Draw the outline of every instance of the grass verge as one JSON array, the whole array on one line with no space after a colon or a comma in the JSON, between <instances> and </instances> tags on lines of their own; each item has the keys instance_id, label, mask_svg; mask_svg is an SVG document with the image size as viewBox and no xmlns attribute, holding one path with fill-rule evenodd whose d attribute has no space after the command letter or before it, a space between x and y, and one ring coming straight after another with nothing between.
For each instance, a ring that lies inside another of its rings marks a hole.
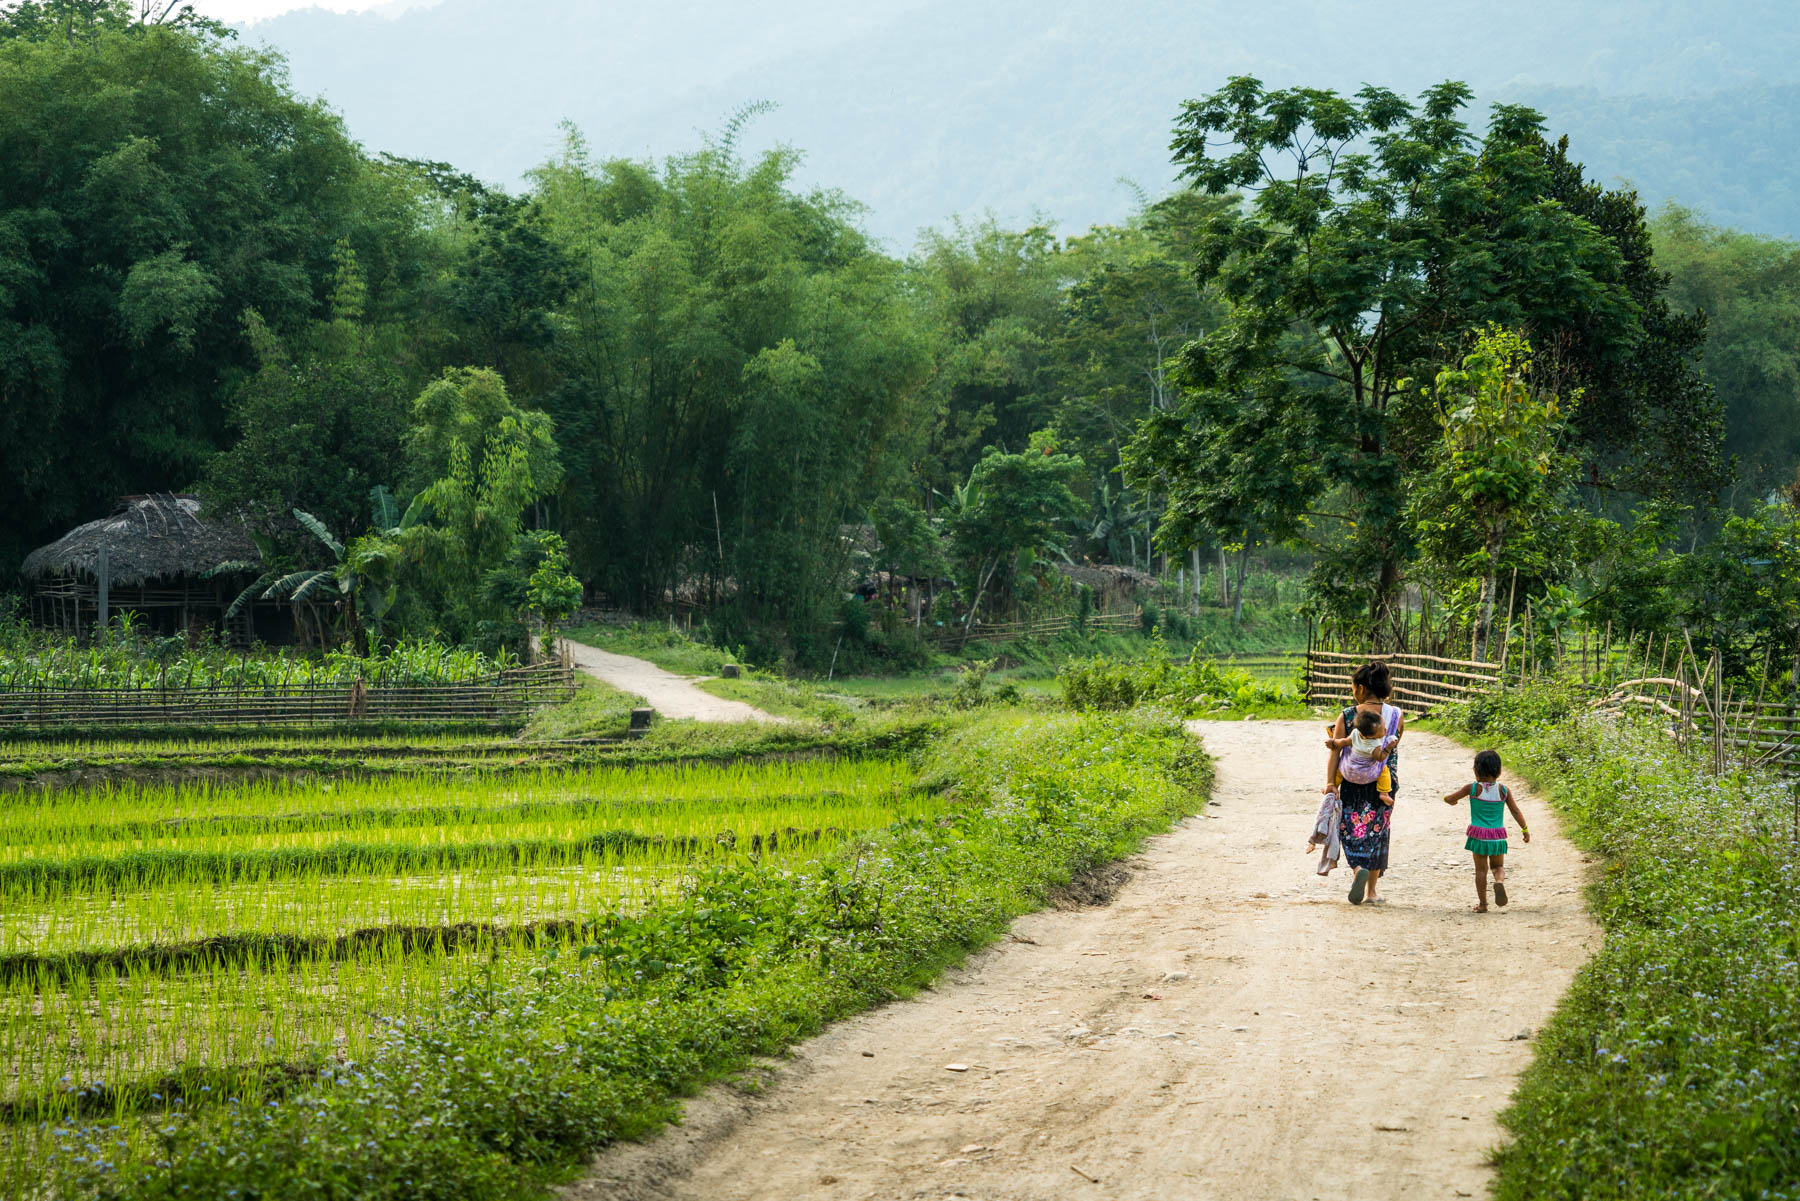
<instances>
[{"instance_id":1,"label":"grass verge","mask_svg":"<svg viewBox=\"0 0 1800 1201\"><path fill-rule=\"evenodd\" d=\"M1492 745L1558 807L1578 844L1608 856L1607 870L1591 890L1590 907L1607 932L1603 948L1578 976L1536 1044L1537 1053L1502 1120L1514 1139L1498 1152L1496 1196L1503 1201L1558 1199L1745 1198L1786 1201L1800 1196L1800 856L1788 784L1748 773L1715 777L1675 750L1661 730L1594 720L1574 696L1544 687L1480 700L1434 724L1470 745Z\"/></svg>"},{"instance_id":2,"label":"grass verge","mask_svg":"<svg viewBox=\"0 0 1800 1201\"><path fill-rule=\"evenodd\" d=\"M562 636L572 641L611 652L641 658L674 673L686 675L717 675L726 663L744 661L742 648L731 650L713 645L673 626L647 621L621 625L593 624L571 627L562 631Z\"/></svg>"},{"instance_id":3,"label":"grass verge","mask_svg":"<svg viewBox=\"0 0 1800 1201\"><path fill-rule=\"evenodd\" d=\"M532 742L594 737L622 736L628 730L631 709L643 703L642 699L615 688L583 672L576 672L576 694L564 703L544 708L534 714L520 735L521 741Z\"/></svg>"},{"instance_id":4,"label":"grass verge","mask_svg":"<svg viewBox=\"0 0 1800 1201\"><path fill-rule=\"evenodd\" d=\"M647 1132L675 1113L675 1099L872 1003L910 992L1085 868L1116 859L1196 805L1210 778L1209 762L1173 719L1150 714L1041 717L1002 709L962 718L921 754L922 777L951 791L958 806L935 820L912 819L859 837L807 868L741 862L698 873L675 902L635 916L601 915L596 937L573 954L492 958L472 972L445 1008L422 1021L389 1024L373 1052L358 1062L321 1061L304 1083L272 1103L158 1116L152 1130L72 1122L62 1129L51 1169L59 1194L104 1198L316 1197L484 1199L535 1195L606 1142Z\"/></svg>"}]
</instances>

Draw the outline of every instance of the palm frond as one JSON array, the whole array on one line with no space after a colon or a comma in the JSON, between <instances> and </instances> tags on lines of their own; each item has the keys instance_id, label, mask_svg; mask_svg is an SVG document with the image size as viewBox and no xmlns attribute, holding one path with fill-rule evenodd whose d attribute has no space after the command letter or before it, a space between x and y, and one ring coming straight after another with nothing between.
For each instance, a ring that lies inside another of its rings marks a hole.
<instances>
[{"instance_id":1,"label":"palm frond","mask_svg":"<svg viewBox=\"0 0 1800 1201\"><path fill-rule=\"evenodd\" d=\"M226 560L206 569L199 574L199 579L211 579L219 575L262 571L264 565L260 562L245 560Z\"/></svg>"},{"instance_id":2,"label":"palm frond","mask_svg":"<svg viewBox=\"0 0 1800 1201\"><path fill-rule=\"evenodd\" d=\"M431 509L426 493L422 492L409 505L400 522L400 528L409 529L421 524L428 520L431 514Z\"/></svg>"},{"instance_id":3,"label":"palm frond","mask_svg":"<svg viewBox=\"0 0 1800 1201\"><path fill-rule=\"evenodd\" d=\"M293 511L295 518L318 538L333 553L334 557L341 559L343 552L343 545L334 539L322 522L315 516L296 507Z\"/></svg>"},{"instance_id":4,"label":"palm frond","mask_svg":"<svg viewBox=\"0 0 1800 1201\"><path fill-rule=\"evenodd\" d=\"M400 521L400 512L397 500L388 485L380 484L371 488L369 493L372 523L377 530L386 531L398 525Z\"/></svg>"},{"instance_id":5,"label":"palm frond","mask_svg":"<svg viewBox=\"0 0 1800 1201\"><path fill-rule=\"evenodd\" d=\"M330 574L320 569L307 569L286 574L272 581L263 594L263 599L291 599L296 591L319 575Z\"/></svg>"},{"instance_id":6,"label":"palm frond","mask_svg":"<svg viewBox=\"0 0 1800 1201\"><path fill-rule=\"evenodd\" d=\"M265 572L243 589L227 608L224 614L224 620L229 621L236 617L245 607L258 598L257 594L269 584L273 573Z\"/></svg>"},{"instance_id":7,"label":"palm frond","mask_svg":"<svg viewBox=\"0 0 1800 1201\"><path fill-rule=\"evenodd\" d=\"M290 597L290 603L297 605L303 603L312 598L314 594L324 589L333 588L336 582L334 574L326 571L319 571L293 591Z\"/></svg>"}]
</instances>

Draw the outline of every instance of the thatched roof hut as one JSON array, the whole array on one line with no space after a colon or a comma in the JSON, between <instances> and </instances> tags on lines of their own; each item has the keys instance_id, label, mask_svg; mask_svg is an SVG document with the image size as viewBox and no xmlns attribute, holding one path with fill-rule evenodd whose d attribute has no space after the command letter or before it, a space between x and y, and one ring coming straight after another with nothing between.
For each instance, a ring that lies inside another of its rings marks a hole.
<instances>
[{"instance_id":1,"label":"thatched roof hut","mask_svg":"<svg viewBox=\"0 0 1800 1201\"><path fill-rule=\"evenodd\" d=\"M1065 577L1092 590L1102 607L1118 603L1128 603L1139 593L1152 589L1156 583L1155 577L1135 568L1117 564L1057 563L1057 570Z\"/></svg>"},{"instance_id":2,"label":"thatched roof hut","mask_svg":"<svg viewBox=\"0 0 1800 1201\"><path fill-rule=\"evenodd\" d=\"M222 624L224 610L254 571L205 576L220 564L233 561L257 563L260 552L241 522L202 518L198 498L173 493L123 497L113 515L87 523L27 555L20 572L30 588L34 615L38 622L78 634L95 622L104 624L112 613L131 609L163 632L191 631L198 625ZM250 632L248 621L233 634L246 638Z\"/></svg>"},{"instance_id":3,"label":"thatched roof hut","mask_svg":"<svg viewBox=\"0 0 1800 1201\"><path fill-rule=\"evenodd\" d=\"M27 556L20 572L30 582L54 576L79 576L98 581L101 549L106 549L112 585L131 587L152 580L202 574L220 563L235 560L257 562L258 550L245 528L237 522L201 519L199 499L189 495L157 494L121 498L113 515L80 526Z\"/></svg>"}]
</instances>

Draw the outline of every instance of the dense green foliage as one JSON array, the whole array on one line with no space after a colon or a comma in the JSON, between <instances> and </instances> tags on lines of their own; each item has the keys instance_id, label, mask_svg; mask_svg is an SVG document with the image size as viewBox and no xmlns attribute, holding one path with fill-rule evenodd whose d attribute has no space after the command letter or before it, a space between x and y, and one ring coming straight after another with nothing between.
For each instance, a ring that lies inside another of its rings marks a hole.
<instances>
[{"instance_id":1,"label":"dense green foliage","mask_svg":"<svg viewBox=\"0 0 1800 1201\"><path fill-rule=\"evenodd\" d=\"M1675 751L1664 733L1588 719L1574 696L1539 690L1487 699L1450 718L1452 731L1480 745L1500 744L1510 768L1529 773L1571 822L1574 837L1610 860L1590 899L1607 937L1536 1040L1537 1054L1502 1121L1515 1136L1500 1153L1497 1196L1507 1200L1789 1196L1800 1169L1800 971L1800 876L1790 787L1758 774L1714 777Z\"/></svg>"},{"instance_id":2,"label":"dense green foliage","mask_svg":"<svg viewBox=\"0 0 1800 1201\"><path fill-rule=\"evenodd\" d=\"M73 41L37 39L0 24L0 411L0 506L15 516L0 535L0 558L14 565L22 552L106 508L115 496L191 482L229 439L230 395L255 363L242 323L248 309L279 333L302 329L320 312L340 245L353 246L369 270L370 305L390 303L403 268L384 235L393 200L330 111L292 96L281 84L278 60L184 29L161 27L100 32Z\"/></svg>"},{"instance_id":3,"label":"dense green foliage","mask_svg":"<svg viewBox=\"0 0 1800 1201\"><path fill-rule=\"evenodd\" d=\"M785 863L737 856L693 874L656 903L603 914L558 954L518 949L451 971L462 984L421 998L407 1019L373 1024L350 1059L325 1059L254 1107L199 1103L154 1117L152 1132L110 1122L65 1127L53 1167L66 1189L113 1197L325 1194L408 1198L513 1196L608 1141L642 1131L670 1115L672 1098L815 1030L825 1021L919 986L944 963L988 939L1077 870L1115 858L1193 807L1206 781L1205 759L1174 722L1150 717L1029 719L1003 711L962 724L923 756L922 781L947 788L948 817L869 828L829 856Z\"/></svg>"},{"instance_id":4,"label":"dense green foliage","mask_svg":"<svg viewBox=\"0 0 1800 1201\"><path fill-rule=\"evenodd\" d=\"M1570 492L1568 456L1560 444L1567 424L1557 397L1536 392L1525 377L1531 363L1531 346L1516 334L1490 328L1459 367L1440 372L1429 394L1438 416L1440 439L1409 496L1407 517L1414 530L1422 575L1435 576L1441 591L1453 594L1460 582L1473 576L1478 586L1475 623L1478 651L1485 654L1492 640L1501 573L1509 567L1542 576L1566 539L1558 511Z\"/></svg>"},{"instance_id":5,"label":"dense green foliage","mask_svg":"<svg viewBox=\"0 0 1800 1201\"><path fill-rule=\"evenodd\" d=\"M1706 313L1707 337L1703 363L1705 377L1719 396L1725 415L1725 452L1736 459L1739 489L1748 499L1767 495L1773 489L1795 487L1800 459L1800 303L1800 243L1768 239L1708 225L1691 210L1671 205L1658 213L1651 225L1656 244L1656 266L1670 274L1669 296L1675 304Z\"/></svg>"},{"instance_id":6,"label":"dense green foliage","mask_svg":"<svg viewBox=\"0 0 1800 1201\"><path fill-rule=\"evenodd\" d=\"M728 578L738 607L808 634L835 603L841 566L838 526L856 517L904 461L903 446L919 420L917 396L927 360L917 323L906 320L896 265L871 249L837 196L796 196L789 186L793 156L777 153L747 166L736 156L730 129L721 143L656 170L631 162L593 163L575 133L561 155L534 174L545 234L571 256L578 280L546 356L544 407L555 417L570 476L561 507L578 572L620 602L648 611L689 578L703 579L708 599L719 600Z\"/></svg>"},{"instance_id":7,"label":"dense green foliage","mask_svg":"<svg viewBox=\"0 0 1800 1201\"><path fill-rule=\"evenodd\" d=\"M330 112L292 97L274 55L237 49L202 22L141 27L118 6L25 6L8 19L7 225L16 270L0 293L6 412L34 417L6 439L17 508L32 515L0 555L6 562L122 493L200 486L215 514L243 516L265 541L259 597L294 602L307 638L426 633L519 648L526 626L568 609L569 588L529 590L539 551L515 538L541 528L564 536L570 575L613 603L651 612L673 598L708 602L719 630L756 639L767 654L823 664L847 639L853 661L917 661L918 646L839 604L856 563L841 532L876 518L875 558L950 597L953 610L1005 615L1053 596L1075 603L1050 566L1065 551L1151 567L1156 498L1125 486L1114 473L1135 421L1170 398L1163 359L1218 315L1187 275L1180 248L1212 203L1177 196L1127 226L1060 243L1041 228L1015 233L988 222L928 235L910 262L871 245L848 199L794 188L795 153L740 154L749 108L700 150L662 164L593 160L577 132L514 199L439 164L362 156ZM1033 462L1037 437L1068 455ZM1033 497L1012 499L1012 484L1041 478ZM80 110L110 88L120 101ZM93 191L129 167L111 194Z\"/></svg>"},{"instance_id":8,"label":"dense green foliage","mask_svg":"<svg viewBox=\"0 0 1800 1201\"><path fill-rule=\"evenodd\" d=\"M447 683L476 679L518 664L516 660L486 658L474 650L421 640L404 640L366 654L352 647L309 656L293 653L242 654L224 647L174 638L147 637L127 630L102 643L80 643L71 638L46 636L20 620L0 622L0 691L58 688L163 689L309 684L348 684L360 678L369 685L408 686Z\"/></svg>"},{"instance_id":9,"label":"dense green foliage","mask_svg":"<svg viewBox=\"0 0 1800 1201\"><path fill-rule=\"evenodd\" d=\"M1710 542L1684 553L1671 548L1680 545L1682 512L1656 509L1641 512L1629 532L1610 522L1597 522L1587 536L1593 545L1587 596L1578 602L1588 620L1612 624L1615 629L1690 636L1701 653L1721 650L1728 672L1735 677L1768 673L1766 684L1773 696L1800 690L1800 509L1789 501L1756 506L1744 515L1728 517Z\"/></svg>"},{"instance_id":10,"label":"dense green foliage","mask_svg":"<svg viewBox=\"0 0 1800 1201\"><path fill-rule=\"evenodd\" d=\"M954 220L900 260L869 238L859 206L839 193L801 188L798 152L745 150L763 106L743 108L697 150L656 163L596 157L575 128L515 197L439 163L364 155L329 111L294 97L276 55L243 49L202 20L143 24L118 3L15 4L0 27L0 240L8 247L0 304L0 489L19 512L0 564L130 492L198 487L215 516L248 520L263 552L240 603L287 601L307 642L426 636L516 653L584 602L646 615L696 605L713 640L824 672L921 666L964 623L1132 606L1179 637L1213 603L1243 619L1253 554L1299 554L1313 565L1308 607L1342 628L1386 628L1418 585L1458 623L1484 630L1499 620L1501 575L1525 607L1567 587L1584 612L1640 624L1708 610L1744 656L1787 656L1785 611L1712 548L1762 545L1711 507L1721 498L1744 519L1793 472L1790 254L1668 212L1652 232L1633 193L1598 187L1530 109L1497 105L1482 135L1464 121L1472 90L1445 82L1411 103L1388 89L1267 91L1244 78L1184 109L1173 149L1192 186L1079 236ZM1531 406L1558 402L1554 449L1511 458L1513 472L1470 465L1517 440L1450 438L1468 391L1427 386L1465 361L1490 326L1532 342L1515 369ZM1116 588L1074 583L1064 569L1088 562L1150 572ZM1713 555L1673 574L1707 587L1658 583L1652 552ZM1720 450L1721 405L1745 484L1731 491Z\"/></svg>"},{"instance_id":11,"label":"dense green foliage","mask_svg":"<svg viewBox=\"0 0 1800 1201\"><path fill-rule=\"evenodd\" d=\"M1161 531L1165 543L1181 548L1202 536L1313 540L1322 552L1313 587L1318 602L1341 619L1361 611L1375 627L1389 620L1415 545L1404 507L1413 479L1431 464L1433 407L1406 386L1458 361L1475 334L1492 323L1518 329L1551 348L1534 363L1535 380L1584 397L1578 422L1581 481L1660 494L1713 488L1720 481L1718 415L1689 363L1698 331L1667 316L1636 199L1583 185L1580 170L1544 139L1541 118L1526 108L1495 106L1486 138L1475 139L1460 117L1470 90L1452 82L1427 90L1416 105L1382 87L1365 87L1354 100L1318 88L1265 91L1257 79L1241 78L1185 107L1173 147L1184 172L1207 194L1249 191L1247 208L1215 217L1195 244L1197 273L1232 304L1225 324L1183 349L1180 404L1146 421L1130 465L1139 480L1167 479L1174 499Z\"/></svg>"},{"instance_id":12,"label":"dense green foliage","mask_svg":"<svg viewBox=\"0 0 1800 1201\"><path fill-rule=\"evenodd\" d=\"M1184 712L1201 712L1232 708L1249 709L1294 701L1280 681L1258 680L1250 672L1191 654L1186 662L1172 662L1161 642L1154 642L1145 653L1134 659L1099 656L1066 662L1057 673L1065 702L1077 710L1122 710L1144 705L1163 705Z\"/></svg>"}]
</instances>

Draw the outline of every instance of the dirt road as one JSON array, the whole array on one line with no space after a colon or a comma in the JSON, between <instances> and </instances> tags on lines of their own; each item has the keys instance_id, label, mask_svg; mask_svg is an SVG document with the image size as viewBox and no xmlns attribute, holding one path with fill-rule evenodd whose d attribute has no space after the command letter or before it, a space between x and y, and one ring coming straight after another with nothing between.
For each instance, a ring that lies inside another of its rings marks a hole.
<instances>
[{"instance_id":1,"label":"dirt road","mask_svg":"<svg viewBox=\"0 0 1800 1201\"><path fill-rule=\"evenodd\" d=\"M1438 799L1470 777L1468 750L1417 730L1405 740L1386 906L1351 908L1345 869L1321 880L1302 849L1318 801L1322 723L1195 723L1219 764L1215 803L1145 849L1110 907L1029 915L1015 924L1013 940L975 957L929 992L843 1023L801 1047L760 1098L721 1088L689 1104L687 1121L647 1144L613 1148L569 1197L708 1201L955 1197L994 1199L1137 1198L1250 1201L1484 1197L1485 1153L1501 1137L1494 1118L1532 1052L1522 1035L1537 1028L1600 937L1581 906L1584 862L1546 806L1519 790L1535 841L1513 844L1510 908L1476 916L1470 862L1461 848L1466 812Z\"/></svg>"},{"instance_id":2,"label":"dirt road","mask_svg":"<svg viewBox=\"0 0 1800 1201\"><path fill-rule=\"evenodd\" d=\"M691 679L667 671L647 661L606 651L570 641L566 644L577 668L624 692L642 697L661 716L668 719L691 719L713 722L760 722L785 723L787 719L767 713L746 703L717 697L698 688Z\"/></svg>"}]
</instances>

